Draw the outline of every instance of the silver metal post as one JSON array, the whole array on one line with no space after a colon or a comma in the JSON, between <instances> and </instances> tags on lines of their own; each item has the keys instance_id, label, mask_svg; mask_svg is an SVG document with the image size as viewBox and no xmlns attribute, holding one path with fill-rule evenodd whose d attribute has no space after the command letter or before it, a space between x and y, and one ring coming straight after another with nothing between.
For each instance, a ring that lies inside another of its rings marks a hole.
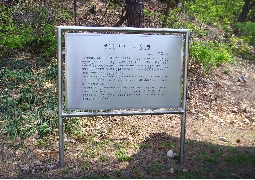
<instances>
[{"instance_id":1,"label":"silver metal post","mask_svg":"<svg viewBox=\"0 0 255 180\"><path fill-rule=\"evenodd\" d=\"M180 158L179 160L181 165L183 165L184 161L184 152L185 136L185 132L186 116L186 112L182 115L181 126L181 132L180 143L180 147L179 158Z\"/></svg>"},{"instance_id":2,"label":"silver metal post","mask_svg":"<svg viewBox=\"0 0 255 180\"><path fill-rule=\"evenodd\" d=\"M63 168L64 168L65 164L64 159L64 142L63 127L63 119L60 115L59 120L59 153L60 167Z\"/></svg>"},{"instance_id":3,"label":"silver metal post","mask_svg":"<svg viewBox=\"0 0 255 180\"><path fill-rule=\"evenodd\" d=\"M62 31L58 29L58 35L57 33L58 43L58 55L57 53L58 59L58 110L59 128L59 151L60 167L63 168L64 166L64 142L63 127L62 106L63 95L62 94L63 90L62 81L62 57L61 59L62 53L62 41L61 43L62 35Z\"/></svg>"},{"instance_id":4,"label":"silver metal post","mask_svg":"<svg viewBox=\"0 0 255 180\"><path fill-rule=\"evenodd\" d=\"M187 80L188 74L188 56L189 38L189 33L188 31L185 35L185 56L184 54L185 61L183 79L183 93L182 110L185 112L182 114L181 127L180 145L180 150L179 154L180 158L180 164L183 165L184 161L184 148L185 140L186 122L186 118L187 100L186 102L187 96L187 88L188 78Z\"/></svg>"}]
</instances>

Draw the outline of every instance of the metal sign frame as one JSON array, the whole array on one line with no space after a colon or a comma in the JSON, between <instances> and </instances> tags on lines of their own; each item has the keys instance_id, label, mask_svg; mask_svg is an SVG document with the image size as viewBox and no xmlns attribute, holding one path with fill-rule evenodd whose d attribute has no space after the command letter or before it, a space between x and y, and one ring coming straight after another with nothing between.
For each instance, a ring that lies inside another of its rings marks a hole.
<instances>
[{"instance_id":1,"label":"metal sign frame","mask_svg":"<svg viewBox=\"0 0 255 180\"><path fill-rule=\"evenodd\" d=\"M57 26L57 40L58 46L57 50L58 68L58 109L59 131L59 153L60 167L65 167L64 156L64 142L63 121L63 117L70 117L109 116L117 116L140 115L149 115L172 114L178 114L182 115L181 122L180 144L179 159L180 164L183 164L184 158L185 131L186 122L187 96L187 83L188 69L189 49L189 45L190 29L181 29L159 28L144 28L122 27L94 27L72 26ZM176 34L184 36L183 58L182 79L182 87L181 104L181 108L175 109L169 109L165 110L159 109L141 109L137 110L105 111L70 111L64 110L64 88L63 83L65 79L63 67L64 57L65 51L63 51L63 33L68 31L73 32L111 32L136 33L149 33Z\"/></svg>"}]
</instances>

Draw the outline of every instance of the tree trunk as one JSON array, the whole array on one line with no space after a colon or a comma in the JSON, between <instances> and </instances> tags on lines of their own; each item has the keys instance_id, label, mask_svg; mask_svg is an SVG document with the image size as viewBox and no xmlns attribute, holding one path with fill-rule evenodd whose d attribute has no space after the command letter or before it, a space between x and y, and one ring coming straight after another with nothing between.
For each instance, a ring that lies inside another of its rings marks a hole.
<instances>
[{"instance_id":1,"label":"tree trunk","mask_svg":"<svg viewBox=\"0 0 255 180\"><path fill-rule=\"evenodd\" d=\"M170 9L173 9L177 7L179 3L183 3L179 0L167 0L167 4L165 13L164 14L164 18L162 24L162 28L166 26L168 16Z\"/></svg>"},{"instance_id":2,"label":"tree trunk","mask_svg":"<svg viewBox=\"0 0 255 180\"><path fill-rule=\"evenodd\" d=\"M127 22L127 26L130 27L144 27L144 15L143 11L144 5L144 0L126 0L126 8Z\"/></svg>"},{"instance_id":3,"label":"tree trunk","mask_svg":"<svg viewBox=\"0 0 255 180\"><path fill-rule=\"evenodd\" d=\"M165 16L163 21L162 23L162 27L163 29L166 25L167 19L171 5L172 0L168 0L167 3L166 11L165 12L164 16Z\"/></svg>"},{"instance_id":4,"label":"tree trunk","mask_svg":"<svg viewBox=\"0 0 255 180\"><path fill-rule=\"evenodd\" d=\"M243 22L247 20L247 17L249 12L255 5L255 0L245 0L245 3L239 16L237 21L239 22Z\"/></svg>"},{"instance_id":5,"label":"tree trunk","mask_svg":"<svg viewBox=\"0 0 255 180\"><path fill-rule=\"evenodd\" d=\"M76 0L73 1L74 7L74 25L77 26L76 13Z\"/></svg>"}]
</instances>

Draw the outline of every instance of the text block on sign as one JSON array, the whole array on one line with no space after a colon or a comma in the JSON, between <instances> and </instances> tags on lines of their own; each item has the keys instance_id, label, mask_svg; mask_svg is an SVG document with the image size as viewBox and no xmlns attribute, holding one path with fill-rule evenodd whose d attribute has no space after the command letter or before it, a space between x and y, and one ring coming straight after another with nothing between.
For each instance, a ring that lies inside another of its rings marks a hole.
<instances>
[{"instance_id":1,"label":"text block on sign","mask_svg":"<svg viewBox=\"0 0 255 180\"><path fill-rule=\"evenodd\" d=\"M66 42L66 65L65 69L66 77L66 109L71 110L95 110L118 109L136 109L159 108L172 108L181 106L182 75L183 43L183 36L163 35L120 34L97 34L75 33L65 33Z\"/></svg>"}]
</instances>

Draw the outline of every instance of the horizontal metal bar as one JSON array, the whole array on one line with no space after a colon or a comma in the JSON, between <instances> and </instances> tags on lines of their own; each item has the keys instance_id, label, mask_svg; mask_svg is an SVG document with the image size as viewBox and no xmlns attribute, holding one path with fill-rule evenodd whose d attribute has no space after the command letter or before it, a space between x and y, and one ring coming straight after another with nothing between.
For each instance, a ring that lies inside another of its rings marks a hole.
<instances>
[{"instance_id":1,"label":"horizontal metal bar","mask_svg":"<svg viewBox=\"0 0 255 180\"><path fill-rule=\"evenodd\" d=\"M188 29L181 29L163 28L143 28L125 27L95 27L77 26L58 26L58 29L62 31L107 31L124 32L146 32L169 33L188 33L191 31Z\"/></svg>"},{"instance_id":2,"label":"horizontal metal bar","mask_svg":"<svg viewBox=\"0 0 255 180\"><path fill-rule=\"evenodd\" d=\"M62 112L62 117L74 117L91 116L122 116L139 115L152 115L169 114L182 114L185 112L182 110L171 110L173 111L167 110L148 110L144 111L118 111L100 112L66 112Z\"/></svg>"}]
</instances>

